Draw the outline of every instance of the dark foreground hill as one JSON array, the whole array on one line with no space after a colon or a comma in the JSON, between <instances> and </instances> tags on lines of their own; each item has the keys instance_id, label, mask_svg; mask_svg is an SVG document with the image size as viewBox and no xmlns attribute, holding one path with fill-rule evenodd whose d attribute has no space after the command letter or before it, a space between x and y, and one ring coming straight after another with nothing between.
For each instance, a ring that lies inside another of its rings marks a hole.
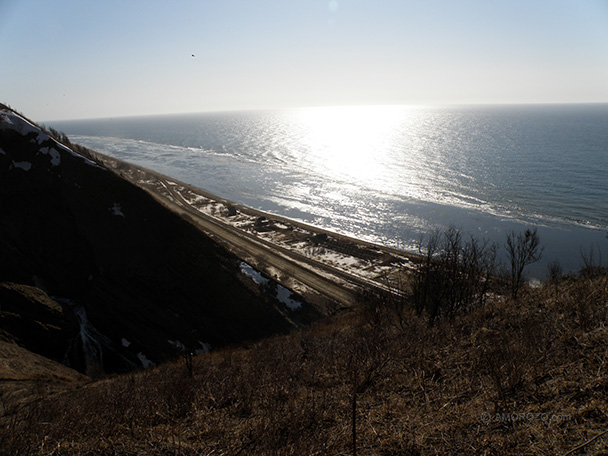
<instances>
[{"instance_id":1,"label":"dark foreground hill","mask_svg":"<svg viewBox=\"0 0 608 456\"><path fill-rule=\"evenodd\" d=\"M0 109L0 337L86 373L117 372L146 367L177 356L183 351L194 352L283 332L294 326L274 300L241 273L237 259L185 221L156 202L146 193L100 165L66 147L20 115L5 107Z\"/></svg>"},{"instance_id":2,"label":"dark foreground hill","mask_svg":"<svg viewBox=\"0 0 608 456\"><path fill-rule=\"evenodd\" d=\"M426 320L406 310L399 319L389 302L366 301L367 306L329 318L290 335L267 338L246 348L230 348L193 358L192 366L182 362L165 363L157 368L96 381L80 388L70 387L16 409L0 418L0 454L55 455L105 454L110 455L392 455L415 456L454 455L561 455L605 455L608 438L608 358L607 281L605 275L589 278L566 278L557 283L523 291L517 301L495 295L479 307L429 327Z\"/></svg>"}]
</instances>

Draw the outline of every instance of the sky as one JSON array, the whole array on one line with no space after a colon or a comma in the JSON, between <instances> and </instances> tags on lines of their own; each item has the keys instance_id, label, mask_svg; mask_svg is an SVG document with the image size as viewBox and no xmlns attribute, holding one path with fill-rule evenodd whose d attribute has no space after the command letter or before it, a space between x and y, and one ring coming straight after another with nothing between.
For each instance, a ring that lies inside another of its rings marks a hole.
<instances>
[{"instance_id":1,"label":"sky","mask_svg":"<svg viewBox=\"0 0 608 456\"><path fill-rule=\"evenodd\" d=\"M387 105L608 102L608 0L200 0L196 1L0 0L0 100L37 121L173 113L341 105Z\"/></svg>"}]
</instances>

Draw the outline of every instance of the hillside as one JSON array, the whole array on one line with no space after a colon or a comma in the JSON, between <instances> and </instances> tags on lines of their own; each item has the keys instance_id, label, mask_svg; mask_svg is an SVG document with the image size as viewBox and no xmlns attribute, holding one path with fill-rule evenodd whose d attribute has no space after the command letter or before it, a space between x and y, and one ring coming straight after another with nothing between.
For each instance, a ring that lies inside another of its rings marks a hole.
<instances>
[{"instance_id":1,"label":"hillside","mask_svg":"<svg viewBox=\"0 0 608 456\"><path fill-rule=\"evenodd\" d=\"M608 455L608 274L592 261L578 274L564 276L555 269L549 283L510 290L508 280L491 275L495 264L480 250L467 264L446 262L442 256L414 257L285 220L225 202L185 184L72 145L58 134L51 136L21 115L0 105L0 407L0 455L69 455L92 454L135 455L425 455L452 454L509 455Z\"/></svg>"},{"instance_id":2,"label":"hillside","mask_svg":"<svg viewBox=\"0 0 608 456\"><path fill-rule=\"evenodd\" d=\"M479 308L429 327L427 320L406 310L404 321L396 318L394 303L365 299L359 309L338 315L291 335L269 338L245 348L226 349L194 358L191 368L184 361L169 363L152 370L106 379L36 403L14 416L0 442L6 454L225 455L353 455L353 430L358 455L436 455L440 454L485 455L604 455L608 439L608 369L607 280L601 277L568 277L536 289L525 289L517 300L495 296Z\"/></svg>"},{"instance_id":3,"label":"hillside","mask_svg":"<svg viewBox=\"0 0 608 456\"><path fill-rule=\"evenodd\" d=\"M22 116L4 106L0 109L0 266L0 337L79 370L96 376L104 372L122 372L150 366L178 356L183 352L204 352L209 349L284 332L295 326L287 308L243 273L237 258L176 214L161 205L148 194L101 165L71 150ZM314 312L306 311L303 318L315 318Z\"/></svg>"},{"instance_id":4,"label":"hillside","mask_svg":"<svg viewBox=\"0 0 608 456\"><path fill-rule=\"evenodd\" d=\"M5 420L17 412L37 401L49 398L55 394L66 391L84 384L89 381L87 377L61 364L27 350L13 343L5 342L0 340L0 414L1 420Z\"/></svg>"}]
</instances>

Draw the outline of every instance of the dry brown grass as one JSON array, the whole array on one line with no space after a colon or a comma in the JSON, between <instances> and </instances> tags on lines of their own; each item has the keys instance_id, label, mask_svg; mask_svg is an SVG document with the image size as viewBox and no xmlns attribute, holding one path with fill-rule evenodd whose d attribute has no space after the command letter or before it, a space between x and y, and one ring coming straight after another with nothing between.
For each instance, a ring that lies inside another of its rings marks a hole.
<instances>
[{"instance_id":1,"label":"dry brown grass","mask_svg":"<svg viewBox=\"0 0 608 456\"><path fill-rule=\"evenodd\" d=\"M94 454L147 455L352 455L352 404L356 393L357 455L424 455L447 454L512 455L563 455L608 429L607 411L608 377L607 277L581 279L563 278L556 297L554 285L523 291L518 301L496 297L481 307L430 327L422 319L409 315L404 326L397 325L391 312L373 305L320 322L308 329L290 335L265 340L248 347L228 349L193 359L192 378L184 362L169 363L153 370L105 379L34 404L4 422L0 445L5 454L58 455ZM597 454L608 442L605 435L571 454Z\"/></svg>"}]
</instances>

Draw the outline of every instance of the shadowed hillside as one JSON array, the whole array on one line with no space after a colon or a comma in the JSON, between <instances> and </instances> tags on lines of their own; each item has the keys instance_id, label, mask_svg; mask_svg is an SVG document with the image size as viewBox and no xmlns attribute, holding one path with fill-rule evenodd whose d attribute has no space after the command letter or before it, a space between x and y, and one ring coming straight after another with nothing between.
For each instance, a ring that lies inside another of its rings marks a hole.
<instances>
[{"instance_id":1,"label":"shadowed hillside","mask_svg":"<svg viewBox=\"0 0 608 456\"><path fill-rule=\"evenodd\" d=\"M272 299L240 272L240 264L234 257L184 220L157 203L150 196L102 166L74 152L5 106L0 112L0 297L0 334L5 339L90 374L131 370L149 366L177 356L183 351L194 352L286 331L294 325Z\"/></svg>"}]
</instances>

